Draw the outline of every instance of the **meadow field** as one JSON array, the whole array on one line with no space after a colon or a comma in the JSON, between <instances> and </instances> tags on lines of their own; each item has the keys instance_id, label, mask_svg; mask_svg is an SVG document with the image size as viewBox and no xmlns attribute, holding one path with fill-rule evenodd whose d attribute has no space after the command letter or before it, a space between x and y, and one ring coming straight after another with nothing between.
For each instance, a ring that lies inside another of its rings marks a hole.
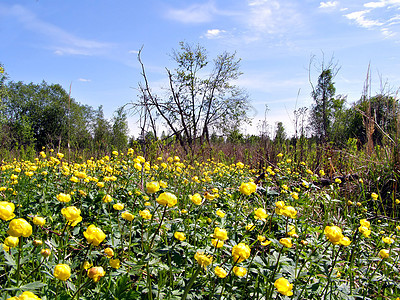
<instances>
[{"instance_id":1,"label":"meadow field","mask_svg":"<svg viewBox=\"0 0 400 300\"><path fill-rule=\"evenodd\" d=\"M355 174L336 174L338 162L323 158L327 163L315 168L310 161L301 161L287 154L278 153L267 163L260 165L238 159L205 158L187 159L181 154L159 154L146 160L142 152L130 149L123 153L115 151L102 157L78 157L68 160L66 154L44 148L33 160L10 159L0 164L0 279L1 299L207 299L400 299L400 280L399 269L400 203L396 177L381 184L383 175L391 173L372 160ZM356 154L345 159L348 166L352 164L350 157L359 159Z\"/></svg>"}]
</instances>

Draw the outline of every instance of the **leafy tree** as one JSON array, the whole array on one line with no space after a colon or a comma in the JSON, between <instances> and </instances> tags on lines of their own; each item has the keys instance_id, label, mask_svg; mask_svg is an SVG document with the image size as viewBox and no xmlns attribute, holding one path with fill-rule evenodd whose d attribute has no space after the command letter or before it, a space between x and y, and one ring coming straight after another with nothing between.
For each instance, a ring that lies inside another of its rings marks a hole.
<instances>
[{"instance_id":1,"label":"leafy tree","mask_svg":"<svg viewBox=\"0 0 400 300\"><path fill-rule=\"evenodd\" d=\"M125 149L128 143L128 136L129 130L127 118L127 114L123 107L119 107L114 114L113 118L112 133L113 131L112 142L113 147L114 147L120 151L120 150Z\"/></svg>"},{"instance_id":2,"label":"leafy tree","mask_svg":"<svg viewBox=\"0 0 400 300\"><path fill-rule=\"evenodd\" d=\"M285 141L287 137L285 130L285 129L282 122L278 122L276 125L275 135L274 142L274 143L283 144Z\"/></svg>"},{"instance_id":3,"label":"leafy tree","mask_svg":"<svg viewBox=\"0 0 400 300\"><path fill-rule=\"evenodd\" d=\"M336 89L333 81L339 70L338 66L333 62L333 58L326 64L323 57L322 61L316 69L320 71L316 86L314 86L311 80L311 73L309 73L309 81L312 88L311 95L314 101L314 102L310 109L309 118L310 127L315 136L323 143L330 141L331 137L331 131L335 116L335 110L341 109L341 107L336 105L340 104L340 98L335 102L335 97ZM314 59L314 56L310 61L310 69Z\"/></svg>"},{"instance_id":4,"label":"leafy tree","mask_svg":"<svg viewBox=\"0 0 400 300\"><path fill-rule=\"evenodd\" d=\"M329 132L331 124L333 103L335 92L334 82L333 81L334 75L331 69L323 69L318 79L318 83L316 87L311 93L314 103L312 106L310 114L310 123L314 133L319 137L323 143L329 140Z\"/></svg>"},{"instance_id":5,"label":"leafy tree","mask_svg":"<svg viewBox=\"0 0 400 300\"><path fill-rule=\"evenodd\" d=\"M100 151L105 151L109 149L109 146L112 139L111 128L110 123L105 119L103 109L103 105L99 106L95 114L94 128L93 130L94 134L94 138L95 148Z\"/></svg>"},{"instance_id":6,"label":"leafy tree","mask_svg":"<svg viewBox=\"0 0 400 300\"><path fill-rule=\"evenodd\" d=\"M4 99L2 113L4 121L2 122L3 132L7 133L6 144L3 137L3 146L11 148L15 147L32 145L39 149L43 146L56 147L68 147L69 142L72 147L85 147L90 144L91 136L88 126L93 118L91 117L92 111L90 107L81 105L69 97L66 91L59 84L47 84L45 81L40 84L17 82L10 81L7 85L7 93Z\"/></svg>"},{"instance_id":7,"label":"leafy tree","mask_svg":"<svg viewBox=\"0 0 400 300\"><path fill-rule=\"evenodd\" d=\"M249 102L247 94L236 86L230 83L240 76L239 65L240 60L236 58L236 55L225 52L217 57L213 62L213 66L210 73L206 76L206 67L210 64L205 49L199 45L195 46L181 42L180 50L172 52L172 58L178 66L173 72L166 68L169 84L165 97L154 94L149 85L144 66L141 60L141 50L138 57L142 67L143 83L138 86L142 96L132 105L140 114L142 118L148 121L156 137L156 120L162 121L187 152L195 144L197 140L210 142L210 133L215 132L229 133L237 130L242 122L248 121L247 112L249 108Z\"/></svg>"},{"instance_id":8,"label":"leafy tree","mask_svg":"<svg viewBox=\"0 0 400 300\"><path fill-rule=\"evenodd\" d=\"M379 94L367 99L363 98L358 101L353 105L352 109L347 118L349 121L349 131L348 133L349 137L356 138L363 144L367 143L366 129L364 120L367 115L367 110L371 110L370 114L376 127L372 135L373 144L383 145L385 138L394 139L396 135L396 131L397 115L400 109L400 105L398 100L391 96Z\"/></svg>"}]
</instances>

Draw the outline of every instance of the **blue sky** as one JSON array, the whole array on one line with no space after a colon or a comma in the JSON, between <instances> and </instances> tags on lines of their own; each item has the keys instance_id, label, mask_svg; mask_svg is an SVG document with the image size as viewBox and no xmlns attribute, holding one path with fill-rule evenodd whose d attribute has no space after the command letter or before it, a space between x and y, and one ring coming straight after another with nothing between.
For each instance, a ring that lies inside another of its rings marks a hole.
<instances>
[{"instance_id":1,"label":"blue sky","mask_svg":"<svg viewBox=\"0 0 400 300\"><path fill-rule=\"evenodd\" d=\"M72 83L71 95L76 101L95 107L103 105L107 119L119 107L136 99L137 93L135 89L141 80L137 52L143 46L142 59L146 67L151 84L159 89L166 84L165 67L175 67L168 54L182 41L205 46L211 59L224 51L235 52L242 59L241 66L242 76L235 83L248 91L252 106L253 126L245 129L246 133L258 133L257 125L264 116L265 105L268 105L267 121L273 127L277 121L283 121L288 132L293 132L293 109L311 105L308 65L312 56L319 62L324 55L326 62L333 56L340 69L335 79L336 93L346 95L349 103L356 101L361 96L369 62L371 66L371 95L379 93L383 82L395 92L400 86L400 0L359 1L355 0L331 1L293 0L220 0L200 1L178 0L165 1L155 0L138 1L126 0L70 0L66 1L44 0L1 0L0 5L0 60L12 80L39 83L43 80L49 83L60 83L67 91ZM136 133L135 117L130 117L129 123L132 135ZM313 82L317 82L318 70L312 66L310 74Z\"/></svg>"}]
</instances>

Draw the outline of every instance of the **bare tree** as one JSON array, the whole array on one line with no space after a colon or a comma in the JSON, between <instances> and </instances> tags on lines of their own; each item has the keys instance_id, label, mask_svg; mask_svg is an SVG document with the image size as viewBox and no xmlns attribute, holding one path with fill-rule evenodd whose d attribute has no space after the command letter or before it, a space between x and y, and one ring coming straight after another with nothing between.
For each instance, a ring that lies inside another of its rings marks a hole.
<instances>
[{"instance_id":1,"label":"bare tree","mask_svg":"<svg viewBox=\"0 0 400 300\"><path fill-rule=\"evenodd\" d=\"M213 67L209 75L204 75L209 62L204 48L199 45L195 46L181 42L179 51L173 51L171 56L177 65L176 69L172 71L166 68L168 79L168 85L165 95L160 96L152 91L141 57L141 50L139 51L138 58L142 71L143 82L139 84L140 98L131 105L140 115L142 119L142 130L146 131L150 128L157 137L156 126L157 122L161 121L166 125L170 132L179 142L186 152L194 146L198 140L201 143L210 141L210 131L219 132L226 134L233 130L237 130L242 123L248 121L247 112L249 108L248 94L231 83L240 76L239 67L240 59L237 59L235 54L225 52L217 57L213 62Z\"/></svg>"}]
</instances>

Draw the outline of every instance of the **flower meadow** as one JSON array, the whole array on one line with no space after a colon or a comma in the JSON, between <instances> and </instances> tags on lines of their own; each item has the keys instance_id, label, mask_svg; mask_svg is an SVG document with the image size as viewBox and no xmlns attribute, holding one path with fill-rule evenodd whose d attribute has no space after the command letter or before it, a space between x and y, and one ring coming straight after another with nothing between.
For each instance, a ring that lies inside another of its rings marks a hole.
<instances>
[{"instance_id":1,"label":"flower meadow","mask_svg":"<svg viewBox=\"0 0 400 300\"><path fill-rule=\"evenodd\" d=\"M325 171L314 172L303 162L296 162L279 154L277 164L255 169L240 162L226 164L210 159L202 161L187 161L177 156L161 157L148 161L130 148L126 153L115 152L100 159L79 159L75 162L67 161L63 154L43 150L34 161L16 160L2 163L0 171L0 277L1 299L249 299L378 299L400 299L399 251L400 220L396 219L400 203L395 194L391 195L393 202L391 213L379 210L383 198L378 191L367 191L362 178L350 184L357 188L351 197L341 192L345 184L339 179L323 187L317 184Z\"/></svg>"}]
</instances>

